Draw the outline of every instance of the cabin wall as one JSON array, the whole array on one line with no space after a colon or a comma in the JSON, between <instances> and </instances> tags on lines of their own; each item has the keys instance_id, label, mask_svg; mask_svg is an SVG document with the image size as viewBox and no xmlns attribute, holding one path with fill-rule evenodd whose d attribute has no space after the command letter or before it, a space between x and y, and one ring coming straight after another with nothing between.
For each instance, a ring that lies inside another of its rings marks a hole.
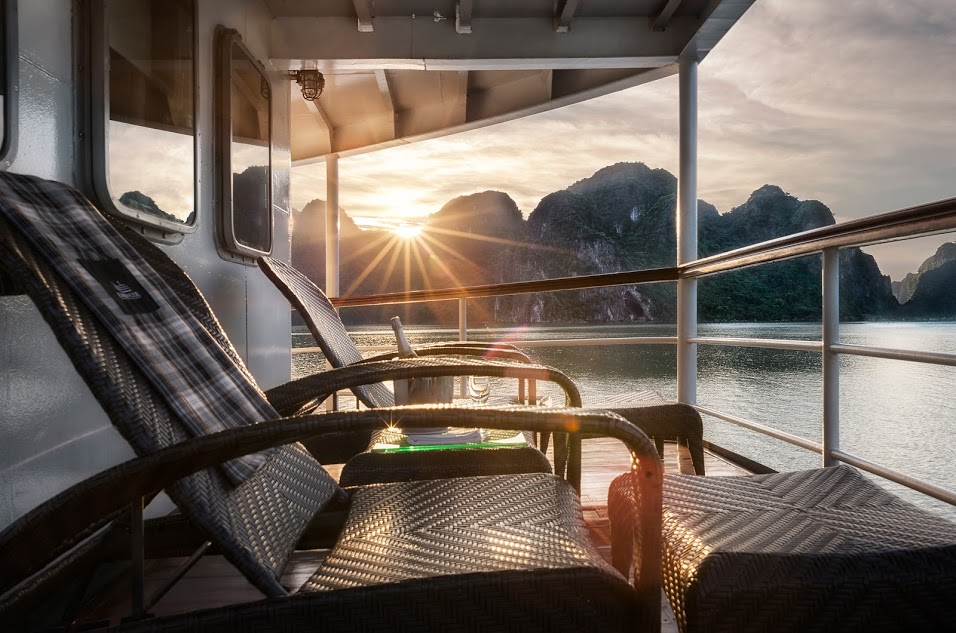
<instances>
[{"instance_id":1,"label":"cabin wall","mask_svg":"<svg viewBox=\"0 0 956 633\"><path fill-rule=\"evenodd\" d=\"M198 59L201 106L197 124L200 130L200 175L198 229L185 237L181 243L167 249L171 257L185 269L209 301L232 341L263 389L287 382L291 371L290 341L291 315L288 303L256 266L247 266L223 260L216 251L214 90L215 86L214 33L219 24L238 30L247 47L272 75L273 125L274 256L289 262L291 250L289 187L291 163L288 116L290 87L288 80L269 69L271 15L260 0L211 0L199 3L198 30L200 37Z\"/></svg>"},{"instance_id":2,"label":"cabin wall","mask_svg":"<svg viewBox=\"0 0 956 633\"><path fill-rule=\"evenodd\" d=\"M21 296L0 298L0 529L48 497L78 481L133 456L133 452L115 431L29 299ZM219 23L239 31L248 47L268 68L271 17L261 0L199 0L198 30L199 106L198 230L166 250L189 273L205 295L263 389L290 379L290 313L288 304L255 267L224 261L215 248L214 175L214 29ZM19 97L18 149L7 169L79 185L77 175L88 171L75 163L77 132L75 112L73 3L68 0L20 0L19 5ZM289 261L290 252L288 80L273 74L274 256ZM152 515L167 512L172 505L163 498L149 508Z\"/></svg>"},{"instance_id":3,"label":"cabin wall","mask_svg":"<svg viewBox=\"0 0 956 633\"><path fill-rule=\"evenodd\" d=\"M29 299L22 297L0 297L0 417L0 525L5 525L55 492L134 454L111 425ZM17 151L8 169L75 184L73 163L75 130L72 15L70 3L62 0L32 0L18 5L19 70Z\"/></svg>"}]
</instances>

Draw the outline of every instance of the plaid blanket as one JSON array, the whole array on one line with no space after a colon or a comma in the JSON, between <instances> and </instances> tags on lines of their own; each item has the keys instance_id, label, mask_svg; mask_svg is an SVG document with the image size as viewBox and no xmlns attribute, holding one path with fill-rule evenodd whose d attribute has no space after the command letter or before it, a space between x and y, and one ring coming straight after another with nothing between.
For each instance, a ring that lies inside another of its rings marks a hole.
<instances>
[{"instance_id":1,"label":"plaid blanket","mask_svg":"<svg viewBox=\"0 0 956 633\"><path fill-rule=\"evenodd\" d=\"M32 177L0 172L0 213L29 240L65 280L116 339L164 397L189 431L198 436L234 427L280 417L254 383L235 364L155 272L80 193L65 185ZM268 455L260 452L222 464L225 474L237 486L264 462Z\"/></svg>"}]
</instances>

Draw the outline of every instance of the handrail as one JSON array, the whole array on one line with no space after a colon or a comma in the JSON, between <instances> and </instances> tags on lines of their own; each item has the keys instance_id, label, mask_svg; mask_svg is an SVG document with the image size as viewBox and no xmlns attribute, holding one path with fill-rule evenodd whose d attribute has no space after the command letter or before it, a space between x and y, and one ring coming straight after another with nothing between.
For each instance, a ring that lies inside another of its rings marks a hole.
<instances>
[{"instance_id":1,"label":"handrail","mask_svg":"<svg viewBox=\"0 0 956 633\"><path fill-rule=\"evenodd\" d=\"M846 463L883 478L952 505L956 506L956 491L938 485L840 450L833 450L830 455L836 460ZM692 405L695 410L702 413L820 454L824 451L822 445L788 433L757 423L697 405Z\"/></svg>"},{"instance_id":2,"label":"handrail","mask_svg":"<svg viewBox=\"0 0 956 633\"><path fill-rule=\"evenodd\" d=\"M945 488L870 461L843 451L837 450L832 453L833 457L838 460L922 493L952 505L956 506L956 491Z\"/></svg>"},{"instance_id":3,"label":"handrail","mask_svg":"<svg viewBox=\"0 0 956 633\"><path fill-rule=\"evenodd\" d=\"M840 354L950 366L956 366L956 354L944 352L928 352L840 343L831 345L831 350ZM565 339L541 339L535 340L509 339L509 343L522 348L591 346L596 345L650 345L655 344L672 345L677 344L677 337L671 336L652 337L644 336L633 337L600 337ZM697 344L720 346L747 347L797 351L822 352L822 343L818 341L724 337L694 337L688 341ZM357 350L372 352L394 350L394 345L357 345ZM292 354L322 353L321 347L316 346L292 348Z\"/></svg>"},{"instance_id":4,"label":"handrail","mask_svg":"<svg viewBox=\"0 0 956 633\"><path fill-rule=\"evenodd\" d=\"M956 354L943 352L931 352L857 345L840 343L831 345L831 350L838 353L868 357L950 366L956 366Z\"/></svg>"},{"instance_id":5,"label":"handrail","mask_svg":"<svg viewBox=\"0 0 956 633\"><path fill-rule=\"evenodd\" d=\"M677 345L677 338L673 336L665 336L663 337L612 337L561 339L517 340L509 340L508 342L522 348L591 346L596 345L632 345L636 344L647 345L653 344L672 345ZM362 352L388 351L396 349L394 345L356 345L357 349ZM322 353L321 347L316 346L292 348L292 354ZM450 354L454 354L453 350L449 350Z\"/></svg>"},{"instance_id":6,"label":"handrail","mask_svg":"<svg viewBox=\"0 0 956 633\"><path fill-rule=\"evenodd\" d=\"M755 264L792 258L819 252L825 249L862 245L942 232L956 229L956 198L950 198L900 210L844 222L781 237L697 260L680 267L680 277L696 277L736 269Z\"/></svg>"},{"instance_id":7,"label":"handrail","mask_svg":"<svg viewBox=\"0 0 956 633\"><path fill-rule=\"evenodd\" d=\"M411 290L405 292L330 298L336 308L362 306L487 297L544 292L591 289L622 285L630 285L677 281L678 276L677 267L661 268L539 280L484 285L467 287L420 290Z\"/></svg>"},{"instance_id":8,"label":"handrail","mask_svg":"<svg viewBox=\"0 0 956 633\"><path fill-rule=\"evenodd\" d=\"M774 428L714 410L698 405L690 405L700 413L705 414L777 439L819 454L823 454L823 445Z\"/></svg>"},{"instance_id":9,"label":"handrail","mask_svg":"<svg viewBox=\"0 0 956 633\"><path fill-rule=\"evenodd\" d=\"M688 343L722 346L750 347L819 352L822 350L822 343L818 341L813 341L782 339L766 339L723 337L693 337L688 339Z\"/></svg>"}]
</instances>

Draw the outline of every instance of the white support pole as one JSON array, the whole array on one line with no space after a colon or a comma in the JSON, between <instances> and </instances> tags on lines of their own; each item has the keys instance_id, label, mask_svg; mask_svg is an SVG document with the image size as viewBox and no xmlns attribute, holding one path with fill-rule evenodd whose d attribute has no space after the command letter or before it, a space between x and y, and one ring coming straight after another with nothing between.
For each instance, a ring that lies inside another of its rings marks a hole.
<instances>
[{"instance_id":1,"label":"white support pole","mask_svg":"<svg viewBox=\"0 0 956 633\"><path fill-rule=\"evenodd\" d=\"M828 248L823 251L822 289L823 298L822 315L822 335L823 425L823 467L834 466L839 463L832 455L832 451L840 451L839 398L839 355L830 348L839 343L840 303L839 281L840 277L839 248Z\"/></svg>"},{"instance_id":2,"label":"white support pole","mask_svg":"<svg viewBox=\"0 0 956 633\"><path fill-rule=\"evenodd\" d=\"M325 245L326 255L326 286L325 291L328 297L339 297L339 187L338 154L331 154L326 158L327 176L326 219L326 241Z\"/></svg>"},{"instance_id":3,"label":"white support pole","mask_svg":"<svg viewBox=\"0 0 956 633\"><path fill-rule=\"evenodd\" d=\"M337 297L339 293L339 193L338 154L331 154L326 158L327 178L326 211L325 224L326 231L325 236L326 273L325 292L328 297ZM333 411L338 409L337 393L326 400L325 405L327 411ZM327 361L327 369L331 367Z\"/></svg>"},{"instance_id":4,"label":"white support pole","mask_svg":"<svg viewBox=\"0 0 956 633\"><path fill-rule=\"evenodd\" d=\"M459 341L467 341L467 330L468 326L467 315L467 299L463 298L459 298ZM466 377L460 377L460 397L465 398L467 394Z\"/></svg>"},{"instance_id":5,"label":"white support pole","mask_svg":"<svg viewBox=\"0 0 956 633\"><path fill-rule=\"evenodd\" d=\"M678 206L676 222L677 236L677 265L697 260L697 135L698 113L697 80L698 60L690 58L682 59L679 64L679 153ZM696 405L697 397L697 345L689 341L697 336L697 278L680 278L678 282L677 303L677 364L678 402Z\"/></svg>"}]
</instances>

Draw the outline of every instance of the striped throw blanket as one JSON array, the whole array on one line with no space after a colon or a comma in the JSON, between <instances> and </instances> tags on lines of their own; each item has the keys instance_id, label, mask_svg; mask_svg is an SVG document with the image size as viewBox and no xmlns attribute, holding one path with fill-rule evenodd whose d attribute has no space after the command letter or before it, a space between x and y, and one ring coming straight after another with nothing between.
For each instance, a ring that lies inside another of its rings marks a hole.
<instances>
[{"instance_id":1,"label":"striped throw blanket","mask_svg":"<svg viewBox=\"0 0 956 633\"><path fill-rule=\"evenodd\" d=\"M0 172L0 214L32 243L116 339L163 396L188 430L198 436L230 428L280 417L254 383L233 362L172 291L83 195L66 185L29 176ZM223 470L235 486L242 482L266 460L267 454L259 453L223 463Z\"/></svg>"}]
</instances>

